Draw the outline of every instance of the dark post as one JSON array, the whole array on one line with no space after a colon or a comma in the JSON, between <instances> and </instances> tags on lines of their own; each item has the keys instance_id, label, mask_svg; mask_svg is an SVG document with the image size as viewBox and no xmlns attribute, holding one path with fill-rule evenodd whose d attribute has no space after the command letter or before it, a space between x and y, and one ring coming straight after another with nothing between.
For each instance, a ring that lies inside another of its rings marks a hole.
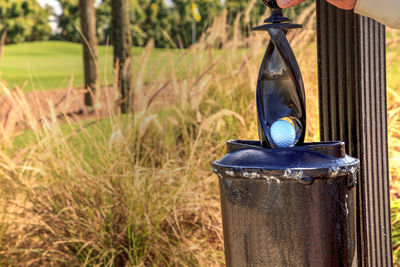
<instances>
[{"instance_id":1,"label":"dark post","mask_svg":"<svg viewBox=\"0 0 400 267\"><path fill-rule=\"evenodd\" d=\"M130 22L130 17L129 0L112 0L112 38L114 53L114 62L117 69L114 71L118 71L118 87L121 93L122 98L123 102L121 105L121 112L127 112L131 101L130 91L131 83L131 45Z\"/></svg>"},{"instance_id":2,"label":"dark post","mask_svg":"<svg viewBox=\"0 0 400 267\"><path fill-rule=\"evenodd\" d=\"M79 10L81 26L81 34L83 46L84 73L85 77L85 88L90 90L93 92L87 92L85 95L85 104L90 106L93 105L92 93L94 93L98 87L98 78L97 55L97 43L96 30L95 13L93 4L93 0L79 0Z\"/></svg>"},{"instance_id":3,"label":"dark post","mask_svg":"<svg viewBox=\"0 0 400 267\"><path fill-rule=\"evenodd\" d=\"M357 15L350 11L339 10L325 1L317 1L317 31L319 82L320 128L321 140L340 140L345 142L347 153L360 159L361 165L357 194L357 222L358 252L359 266L392 266L392 260L388 163L386 97L385 46L385 30L384 26L371 19Z\"/></svg>"}]
</instances>

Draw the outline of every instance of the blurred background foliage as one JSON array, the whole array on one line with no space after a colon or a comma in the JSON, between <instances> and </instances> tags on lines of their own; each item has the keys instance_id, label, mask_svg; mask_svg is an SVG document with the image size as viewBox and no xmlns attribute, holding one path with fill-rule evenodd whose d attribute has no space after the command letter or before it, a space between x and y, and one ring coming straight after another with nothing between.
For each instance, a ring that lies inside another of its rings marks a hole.
<instances>
[{"instance_id":1,"label":"blurred background foliage","mask_svg":"<svg viewBox=\"0 0 400 267\"><path fill-rule=\"evenodd\" d=\"M227 11L226 31L230 37L234 34L233 27L237 19L241 29L242 38L248 36L252 26L260 24L265 16L265 8L260 1L248 0L244 1L236 0L228 0L224 2L217 0L194 1L190 0L172 0L172 4L168 5L164 0L130 0L131 8L131 25L132 45L137 46L144 46L150 39L154 40L156 47L161 48L173 47L184 48L189 47L192 43L192 30L194 29L198 39L206 33L207 29L212 23L215 17ZM51 39L77 42L81 42L79 31L80 26L78 8L78 0L57 0L61 5L62 13L57 15L50 6L41 7L36 0L0 0L0 31L7 30L6 43L18 43L26 41L34 41ZM97 35L99 44L111 43L111 0L104 0L95 5L96 13ZM289 10L287 15L294 19L305 8L314 2L308 1ZM200 22L195 22L192 15L191 3L196 3L199 9L202 18ZM48 21L49 15L53 15L58 23L58 30L53 33ZM214 46L219 47L216 42ZM248 9L249 5L253 8Z\"/></svg>"},{"instance_id":2,"label":"blurred background foliage","mask_svg":"<svg viewBox=\"0 0 400 267\"><path fill-rule=\"evenodd\" d=\"M7 31L6 43L17 43L27 41L48 40L51 35L51 28L48 22L48 17L52 12L50 7L42 8L36 0L15 0L11 1L7 0L0 0L0 33Z\"/></svg>"}]
</instances>

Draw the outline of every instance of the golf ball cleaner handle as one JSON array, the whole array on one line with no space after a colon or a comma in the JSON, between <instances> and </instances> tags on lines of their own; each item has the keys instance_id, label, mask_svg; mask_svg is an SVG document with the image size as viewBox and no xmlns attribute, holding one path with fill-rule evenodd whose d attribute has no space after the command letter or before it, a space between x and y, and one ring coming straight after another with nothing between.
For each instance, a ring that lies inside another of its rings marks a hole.
<instances>
[{"instance_id":1,"label":"golf ball cleaner handle","mask_svg":"<svg viewBox=\"0 0 400 267\"><path fill-rule=\"evenodd\" d=\"M270 37L270 41L263 59L259 73L257 84L257 103L258 129L260 140L262 146L271 148L282 147L274 136L271 135L271 128L274 123L282 119L288 121L293 127L293 129L281 127L280 140L290 139L294 127L295 135L289 146L287 146L287 141L283 147L288 147L296 145L301 145L304 141L306 126L305 99L304 85L300 69L296 58L286 37L287 30L295 28L300 28L303 26L296 24L288 23L289 19L283 16L282 11L277 5L275 0L262 0L265 5L271 8L271 16L265 20L266 24L252 28L256 31L267 31Z\"/></svg>"}]
</instances>

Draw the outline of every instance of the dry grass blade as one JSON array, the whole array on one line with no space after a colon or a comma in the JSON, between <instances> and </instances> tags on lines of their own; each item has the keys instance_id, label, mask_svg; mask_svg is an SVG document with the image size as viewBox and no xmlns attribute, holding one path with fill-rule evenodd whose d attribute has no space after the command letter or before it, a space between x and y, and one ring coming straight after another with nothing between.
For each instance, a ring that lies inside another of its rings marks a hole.
<instances>
[{"instance_id":1,"label":"dry grass blade","mask_svg":"<svg viewBox=\"0 0 400 267\"><path fill-rule=\"evenodd\" d=\"M150 106L153 102L156 97L165 89L170 85L170 82L167 82L157 90L150 98L147 104L146 109L147 110L148 110Z\"/></svg>"},{"instance_id":2,"label":"dry grass blade","mask_svg":"<svg viewBox=\"0 0 400 267\"><path fill-rule=\"evenodd\" d=\"M64 106L68 106L71 95L73 88L73 84L74 78L72 74L71 77L67 86L67 89L65 94L55 103L54 108L56 108L57 109L63 102L64 104Z\"/></svg>"},{"instance_id":3,"label":"dry grass blade","mask_svg":"<svg viewBox=\"0 0 400 267\"><path fill-rule=\"evenodd\" d=\"M142 89L145 72L147 64L150 54L154 47L154 41L152 38L146 45L139 62L139 65L140 67L137 74L135 78L136 82L136 88L137 92L140 92Z\"/></svg>"},{"instance_id":4,"label":"dry grass blade","mask_svg":"<svg viewBox=\"0 0 400 267\"><path fill-rule=\"evenodd\" d=\"M191 153L189 158L189 162L188 166L190 166L199 143L199 141L203 132L203 131L212 129L212 125L223 119L224 117L228 116L232 116L236 117L243 127L244 125L245 127L245 121L243 117L239 114L233 111L223 109L207 118L203 121L202 122L199 128L199 130L193 145L191 149Z\"/></svg>"}]
</instances>

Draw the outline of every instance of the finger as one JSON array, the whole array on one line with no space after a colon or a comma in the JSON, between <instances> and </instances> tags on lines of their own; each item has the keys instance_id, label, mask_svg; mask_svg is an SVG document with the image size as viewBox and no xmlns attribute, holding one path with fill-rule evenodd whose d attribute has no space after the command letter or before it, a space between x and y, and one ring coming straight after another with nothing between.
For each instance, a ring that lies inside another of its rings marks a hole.
<instances>
[{"instance_id":1,"label":"finger","mask_svg":"<svg viewBox=\"0 0 400 267\"><path fill-rule=\"evenodd\" d=\"M336 6L337 7L341 9L349 10L354 9L357 0L327 0L327 2L331 3L331 4Z\"/></svg>"},{"instance_id":2,"label":"finger","mask_svg":"<svg viewBox=\"0 0 400 267\"><path fill-rule=\"evenodd\" d=\"M286 8L294 6L299 4L305 1L306 0L277 0L277 3L280 8Z\"/></svg>"}]
</instances>

